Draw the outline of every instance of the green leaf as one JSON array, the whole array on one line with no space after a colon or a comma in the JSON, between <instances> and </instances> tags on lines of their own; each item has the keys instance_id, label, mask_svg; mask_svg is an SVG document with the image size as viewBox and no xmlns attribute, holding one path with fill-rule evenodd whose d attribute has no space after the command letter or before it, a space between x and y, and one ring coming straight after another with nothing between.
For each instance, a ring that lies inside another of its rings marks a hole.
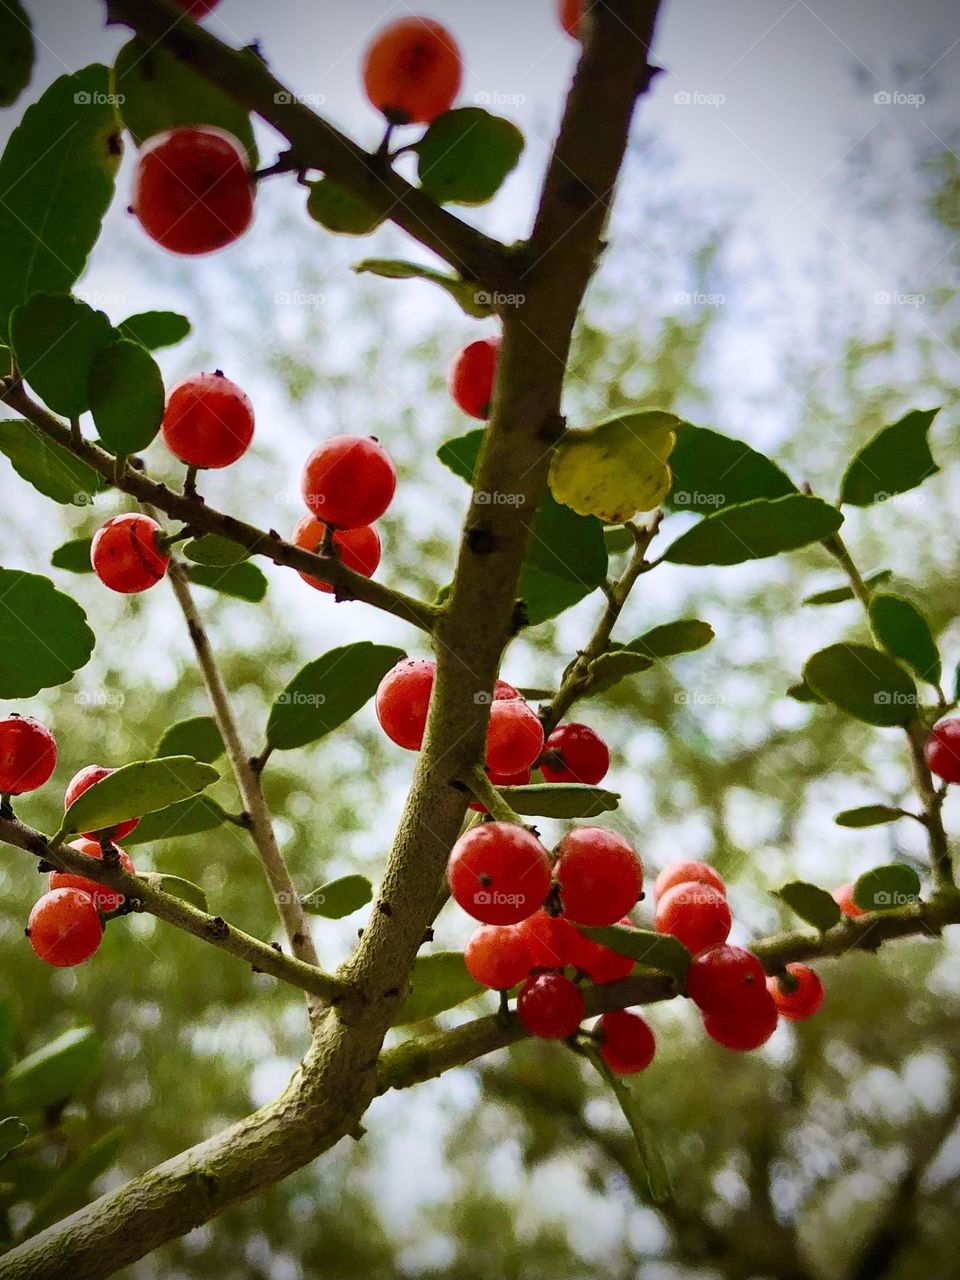
<instances>
[{"instance_id":1,"label":"green leaf","mask_svg":"<svg viewBox=\"0 0 960 1280\"><path fill-rule=\"evenodd\" d=\"M183 838L215 829L226 821L224 810L220 804L206 795L197 795L144 816L135 829L123 838L124 848L154 843L168 839Z\"/></svg>"},{"instance_id":2,"label":"green leaf","mask_svg":"<svg viewBox=\"0 0 960 1280\"><path fill-rule=\"evenodd\" d=\"M206 893L200 886L189 880L179 876L165 873L148 873L143 877L153 888L182 900L202 911L206 912L208 908Z\"/></svg>"},{"instance_id":3,"label":"green leaf","mask_svg":"<svg viewBox=\"0 0 960 1280\"><path fill-rule=\"evenodd\" d=\"M823 606L855 600L855 593L851 585L846 584L834 588L815 593L804 598L800 603L812 606ZM892 571L887 569L878 571L864 579L864 584L868 587L873 587L889 579L892 575Z\"/></svg>"},{"instance_id":4,"label":"green leaf","mask_svg":"<svg viewBox=\"0 0 960 1280\"><path fill-rule=\"evenodd\" d=\"M3 0L0 10L0 106L11 106L29 84L35 60L35 53L30 21L19 0Z\"/></svg>"},{"instance_id":5,"label":"green leaf","mask_svg":"<svg viewBox=\"0 0 960 1280\"><path fill-rule=\"evenodd\" d=\"M533 521L530 542L518 585L518 597L525 601L529 625L536 625L562 612L590 594L606 581L608 561L601 522L593 517L584 517L561 505L548 493L544 497ZM467 484L472 481L485 431L481 428L446 442L438 449L438 459Z\"/></svg>"},{"instance_id":6,"label":"green leaf","mask_svg":"<svg viewBox=\"0 0 960 1280\"><path fill-rule=\"evenodd\" d=\"M48 578L19 571L0 568L0 698L30 698L41 689L55 687L68 681L90 658L95 640L82 608L68 596L58 591Z\"/></svg>"},{"instance_id":7,"label":"green leaf","mask_svg":"<svg viewBox=\"0 0 960 1280\"><path fill-rule=\"evenodd\" d=\"M435 952L417 958L410 976L412 989L395 1016L392 1025L399 1026L411 1024L433 1017L482 993L485 989L471 977L465 967L463 955L458 952Z\"/></svg>"},{"instance_id":8,"label":"green leaf","mask_svg":"<svg viewBox=\"0 0 960 1280\"><path fill-rule=\"evenodd\" d=\"M400 260L382 259L366 259L355 265L354 270L357 274L369 273L384 278L398 280L418 279L433 283L446 291L468 316L475 318L483 318L494 314L493 298L473 283L420 264Z\"/></svg>"},{"instance_id":9,"label":"green leaf","mask_svg":"<svg viewBox=\"0 0 960 1280\"><path fill-rule=\"evenodd\" d=\"M178 126L189 125L210 125L218 127L233 135L245 149L252 169L257 167L258 155L249 113L231 97L193 70L186 61L164 50L155 42L134 38L119 51L113 71L113 89L118 96L123 122L138 146L152 136Z\"/></svg>"},{"instance_id":10,"label":"green leaf","mask_svg":"<svg viewBox=\"0 0 960 1280\"><path fill-rule=\"evenodd\" d=\"M617 809L620 799L620 794L594 786L576 783L555 783L502 787L496 788L516 813L527 816L537 816L564 819L592 817Z\"/></svg>"},{"instance_id":11,"label":"green leaf","mask_svg":"<svg viewBox=\"0 0 960 1280\"><path fill-rule=\"evenodd\" d=\"M87 1199L91 1184L114 1164L123 1141L123 1131L116 1129L103 1135L62 1170L48 1185L23 1231L24 1238L32 1236L84 1204Z\"/></svg>"},{"instance_id":12,"label":"green leaf","mask_svg":"<svg viewBox=\"0 0 960 1280\"><path fill-rule=\"evenodd\" d=\"M13 313L11 320L11 339L18 366L25 379L50 409L71 418L80 417L90 406L88 385L95 358L115 338L114 330L105 314L68 295L37 293Z\"/></svg>"},{"instance_id":13,"label":"green leaf","mask_svg":"<svg viewBox=\"0 0 960 1280\"><path fill-rule=\"evenodd\" d=\"M726 506L741 505L755 499L776 499L796 492L796 486L776 464L741 441L708 429L684 423L677 428L677 441L670 460L673 483L665 504L674 509L705 515Z\"/></svg>"},{"instance_id":14,"label":"green leaf","mask_svg":"<svg viewBox=\"0 0 960 1280\"><path fill-rule=\"evenodd\" d=\"M365 876L355 874L342 877L323 885L309 894L302 902L304 910L309 913L331 919L340 919L350 915L369 903L372 899L373 893L371 882Z\"/></svg>"},{"instance_id":15,"label":"green leaf","mask_svg":"<svg viewBox=\"0 0 960 1280\"><path fill-rule=\"evenodd\" d=\"M614 687L623 679L650 669L653 665L653 659L627 648L618 648L609 651L591 662L588 667L591 693L603 693Z\"/></svg>"},{"instance_id":16,"label":"green leaf","mask_svg":"<svg viewBox=\"0 0 960 1280\"><path fill-rule=\"evenodd\" d=\"M787 695L798 702L824 705L826 700L816 693L803 680L789 687L786 691Z\"/></svg>"},{"instance_id":17,"label":"green leaf","mask_svg":"<svg viewBox=\"0 0 960 1280\"><path fill-rule=\"evenodd\" d=\"M609 524L625 523L638 513L652 510L663 500L671 486L671 472L668 461L676 440L676 429L682 421L674 415L657 410L620 416L585 430L568 430L554 452L549 473L550 489L555 499L581 515L598 517Z\"/></svg>"},{"instance_id":18,"label":"green leaf","mask_svg":"<svg viewBox=\"0 0 960 1280\"><path fill-rule=\"evenodd\" d=\"M56 568L78 574L85 574L92 573L91 552L92 538L80 538L64 543L53 552L51 558L51 565Z\"/></svg>"},{"instance_id":19,"label":"green leaf","mask_svg":"<svg viewBox=\"0 0 960 1280\"><path fill-rule=\"evenodd\" d=\"M28 108L0 158L0 336L6 333L10 312L35 292L68 292L82 273L113 195L115 177L122 152L118 118L109 96L108 70L96 65L56 80L37 102Z\"/></svg>"},{"instance_id":20,"label":"green leaf","mask_svg":"<svg viewBox=\"0 0 960 1280\"><path fill-rule=\"evenodd\" d=\"M869 612L872 629L877 640L890 655L906 664L921 679L938 688L942 675L941 657L928 622L919 609L905 597L890 593L880 593L871 598Z\"/></svg>"},{"instance_id":21,"label":"green leaf","mask_svg":"<svg viewBox=\"0 0 960 1280\"><path fill-rule=\"evenodd\" d=\"M0 1161L13 1150L20 1146L29 1135L29 1130L18 1118L13 1116L0 1120Z\"/></svg>"},{"instance_id":22,"label":"green leaf","mask_svg":"<svg viewBox=\"0 0 960 1280\"><path fill-rule=\"evenodd\" d=\"M148 447L159 431L164 416L165 394L161 372L149 353L137 342L124 338L114 342L97 353L90 372L89 391L90 408L103 446L118 456L137 453Z\"/></svg>"},{"instance_id":23,"label":"green leaf","mask_svg":"<svg viewBox=\"0 0 960 1280\"><path fill-rule=\"evenodd\" d=\"M912 411L895 423L879 431L852 459L842 480L840 504L867 506L913 489L939 470L930 452L927 435L940 409L925 411Z\"/></svg>"},{"instance_id":24,"label":"green leaf","mask_svg":"<svg viewBox=\"0 0 960 1280\"><path fill-rule=\"evenodd\" d=\"M185 316L169 311L149 311L130 316L117 327L124 337L139 343L149 351L175 345L187 337L191 330L191 323Z\"/></svg>"},{"instance_id":25,"label":"green leaf","mask_svg":"<svg viewBox=\"0 0 960 1280\"><path fill-rule=\"evenodd\" d=\"M715 634L710 624L699 619L683 619L655 627L625 647L631 651L653 659L663 659L698 650L706 646L714 638Z\"/></svg>"},{"instance_id":26,"label":"green leaf","mask_svg":"<svg viewBox=\"0 0 960 1280\"><path fill-rule=\"evenodd\" d=\"M225 748L220 731L214 719L208 716L201 716L177 722L165 732L157 746L155 753L156 758L171 756L188 756L203 763L212 764L223 755Z\"/></svg>"},{"instance_id":27,"label":"green leaf","mask_svg":"<svg viewBox=\"0 0 960 1280\"><path fill-rule=\"evenodd\" d=\"M908 673L887 655L872 647L859 644L839 643L815 653L808 661L803 672L805 682L816 694L857 719L881 727L901 726L915 716L918 702L916 686Z\"/></svg>"},{"instance_id":28,"label":"green leaf","mask_svg":"<svg viewBox=\"0 0 960 1280\"><path fill-rule=\"evenodd\" d=\"M307 204L307 213L316 222L333 233L360 236L370 234L384 222L385 216L382 212L371 208L351 193L327 178L310 183Z\"/></svg>"},{"instance_id":29,"label":"green leaf","mask_svg":"<svg viewBox=\"0 0 960 1280\"><path fill-rule=\"evenodd\" d=\"M230 566L191 565L187 567L187 574L192 583L217 591L222 594L254 603L259 603L265 596L267 588L267 578L257 566L248 561Z\"/></svg>"},{"instance_id":30,"label":"green leaf","mask_svg":"<svg viewBox=\"0 0 960 1280\"><path fill-rule=\"evenodd\" d=\"M783 901L800 918L823 933L840 922L841 916L840 908L829 892L811 883L800 881L793 881L782 886L774 895Z\"/></svg>"},{"instance_id":31,"label":"green leaf","mask_svg":"<svg viewBox=\"0 0 960 1280\"><path fill-rule=\"evenodd\" d=\"M524 137L515 125L478 107L464 107L443 113L434 120L415 147L418 155L418 175L422 187L436 202L475 205L486 203L495 196L508 175L516 166L524 147Z\"/></svg>"},{"instance_id":32,"label":"green leaf","mask_svg":"<svg viewBox=\"0 0 960 1280\"><path fill-rule=\"evenodd\" d=\"M82 793L65 812L62 830L69 834L108 830L128 819L157 811L197 795L219 779L218 770L187 756L172 756L157 760L140 761L120 767Z\"/></svg>"},{"instance_id":33,"label":"green leaf","mask_svg":"<svg viewBox=\"0 0 960 1280\"><path fill-rule=\"evenodd\" d=\"M919 898L921 885L917 872L912 868L903 864L888 864L873 869L860 876L853 886L853 902L864 911L886 911L916 903Z\"/></svg>"},{"instance_id":34,"label":"green leaf","mask_svg":"<svg viewBox=\"0 0 960 1280\"><path fill-rule=\"evenodd\" d=\"M242 562L249 558L250 553L237 543L215 534L208 534L190 540L183 545L183 553L185 557L198 564L219 567L231 566Z\"/></svg>"},{"instance_id":35,"label":"green leaf","mask_svg":"<svg viewBox=\"0 0 960 1280\"><path fill-rule=\"evenodd\" d=\"M642 966L671 974L678 978L684 978L692 958L690 952L676 939L669 935L645 930L615 926L592 928L578 926L581 932L590 939L618 953L629 957Z\"/></svg>"},{"instance_id":36,"label":"green leaf","mask_svg":"<svg viewBox=\"0 0 960 1280\"><path fill-rule=\"evenodd\" d=\"M26 420L0 420L0 451L7 457L17 474L44 496L64 505L89 505L95 495L103 490L104 482L99 475L60 446L44 437Z\"/></svg>"},{"instance_id":37,"label":"green leaf","mask_svg":"<svg viewBox=\"0 0 960 1280\"><path fill-rule=\"evenodd\" d=\"M629 1125L637 1147L637 1154L643 1169L651 1199L656 1203L662 1203L668 1200L672 1193L670 1174L658 1146L652 1137L641 1109L636 1084L628 1082L611 1071L597 1049L591 1044L584 1047L586 1056L613 1092Z\"/></svg>"},{"instance_id":38,"label":"green leaf","mask_svg":"<svg viewBox=\"0 0 960 1280\"><path fill-rule=\"evenodd\" d=\"M278 697L271 711L267 728L267 743L275 749L290 750L318 741L345 723L373 697L382 678L404 655L403 651L393 647L363 641L334 649L303 667Z\"/></svg>"},{"instance_id":39,"label":"green leaf","mask_svg":"<svg viewBox=\"0 0 960 1280\"><path fill-rule=\"evenodd\" d=\"M874 804L848 809L837 813L834 818L835 823L840 826L850 828L864 828L892 823L903 817L907 816L902 809L881 804Z\"/></svg>"},{"instance_id":40,"label":"green leaf","mask_svg":"<svg viewBox=\"0 0 960 1280\"><path fill-rule=\"evenodd\" d=\"M776 499L756 499L737 506L730 506L714 512L692 527L668 547L663 558L671 563L694 565L731 565L771 556L828 538L838 530L844 518L836 508L820 499L802 494L790 494Z\"/></svg>"},{"instance_id":41,"label":"green leaf","mask_svg":"<svg viewBox=\"0 0 960 1280\"><path fill-rule=\"evenodd\" d=\"M75 1096L92 1084L100 1073L102 1062L102 1048L97 1032L91 1027L72 1029L16 1063L5 1077L2 1096L4 1106L17 1114L33 1113Z\"/></svg>"}]
</instances>

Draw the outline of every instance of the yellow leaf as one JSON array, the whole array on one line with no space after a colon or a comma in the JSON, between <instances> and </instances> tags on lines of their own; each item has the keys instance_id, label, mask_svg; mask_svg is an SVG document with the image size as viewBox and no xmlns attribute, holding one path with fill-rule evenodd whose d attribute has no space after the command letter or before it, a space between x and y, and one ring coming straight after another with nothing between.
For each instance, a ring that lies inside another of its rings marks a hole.
<instances>
[{"instance_id":1,"label":"yellow leaf","mask_svg":"<svg viewBox=\"0 0 960 1280\"><path fill-rule=\"evenodd\" d=\"M556 450L550 467L549 486L555 499L582 515L594 515L609 524L621 524L639 513L653 510L666 496L673 480L668 460L676 442L675 429L682 421L674 415L660 411L648 411L618 417L588 429L568 431Z\"/></svg>"}]
</instances>

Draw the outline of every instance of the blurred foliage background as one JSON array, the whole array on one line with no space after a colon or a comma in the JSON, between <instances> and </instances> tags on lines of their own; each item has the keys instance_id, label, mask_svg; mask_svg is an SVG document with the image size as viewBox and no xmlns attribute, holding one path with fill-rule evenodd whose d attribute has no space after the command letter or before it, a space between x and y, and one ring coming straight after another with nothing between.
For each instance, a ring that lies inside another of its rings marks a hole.
<instances>
[{"instance_id":1,"label":"blurred foliage background","mask_svg":"<svg viewBox=\"0 0 960 1280\"><path fill-rule=\"evenodd\" d=\"M782 1028L762 1053L735 1056L708 1042L683 1001L651 1011L660 1052L641 1084L651 1127L673 1170L676 1194L666 1206L650 1205L621 1115L563 1048L533 1043L372 1106L364 1138L128 1270L129 1277L330 1278L537 1277L909 1280L951 1274L960 1244L960 984L955 940L913 942L823 965L828 1003L812 1023ZM846 538L862 569L892 568L894 584L926 605L951 668L960 656L955 513L958 169L955 154L932 138L903 175L878 172L868 141L850 152L836 181L838 202L867 238L880 227L902 247L891 273L910 287L920 263L937 265L922 307L863 308L836 273L830 244L802 269L819 305L809 314L770 272L745 210L727 193L696 191L661 158L628 166L606 256L578 334L565 408L580 426L624 405L660 405L760 446L825 497L834 495L848 457L879 427L912 407L946 406L932 437L943 472L906 498L848 515ZM739 942L788 924L769 891L796 874L832 887L880 861L924 856L910 825L846 832L830 821L839 808L910 795L902 739L785 698L811 650L864 629L854 606L802 607L802 596L838 581L821 551L810 550L732 569L665 569L645 578L617 632L623 640L676 617L705 617L718 633L712 646L626 682L577 713L605 735L615 754L609 782L625 799L611 822L637 843L650 876L676 856L709 858L730 881ZM368 249L330 240L304 219L295 187L265 198L256 250L198 278L175 263L162 283L195 323L188 345L162 355L168 380L208 366L260 388L256 447L244 463L204 485L213 501L285 532L296 522L298 465L314 440L337 429L380 436L402 468L400 496L384 522L384 578L431 598L446 581L466 491L433 457L439 442L466 429L443 389L449 358L478 328L413 285L351 277L345 266ZM39 882L27 857L7 849L0 858L0 993L10 1004L13 1055L22 1056L73 1026L94 1026L104 1045L102 1070L66 1106L33 1118L29 1144L0 1169L9 1233L21 1232L53 1176L116 1131L116 1162L64 1189L60 1211L159 1162L276 1095L305 1047L305 1017L296 994L145 916L115 923L92 964L60 973L39 964L21 934ZM70 684L26 704L55 727L62 754L53 786L17 807L27 822L52 831L63 785L82 764L143 759L172 722L207 710L166 585L137 600L110 596L92 579L49 570L49 555L64 539L89 534L114 507L55 509L14 480L4 462L0 549L5 565L49 572L87 607L100 637L94 660ZM413 762L382 739L369 707L329 742L271 760L265 782L295 879L304 891L348 870L378 876ZM420 637L358 605L337 604L272 566L263 607L197 591L252 748L258 749L272 698L303 662L350 637L390 638L420 654ZM278 936L272 901L245 833L228 828L133 850L138 868L174 872L203 884L214 910L264 939ZM516 641L503 672L513 682L550 686L600 610L598 595ZM323 963L338 964L364 920L315 923ZM438 919L437 946L462 946L469 922L450 909ZM762 339L765 378L753 378L751 333ZM489 1006L491 996L441 1018L448 1026ZM399 236L383 231L375 252L403 252ZM110 252L129 255L134 232L120 230ZM177 475L156 445L149 465ZM947 803L948 829L960 821L956 798Z\"/></svg>"}]
</instances>

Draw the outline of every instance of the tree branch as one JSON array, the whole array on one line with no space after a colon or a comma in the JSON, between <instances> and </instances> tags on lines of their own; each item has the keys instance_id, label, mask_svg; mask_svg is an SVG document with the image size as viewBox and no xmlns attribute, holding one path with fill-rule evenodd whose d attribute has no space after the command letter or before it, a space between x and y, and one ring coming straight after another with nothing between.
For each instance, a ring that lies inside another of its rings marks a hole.
<instances>
[{"instance_id":1,"label":"tree branch","mask_svg":"<svg viewBox=\"0 0 960 1280\"><path fill-rule=\"evenodd\" d=\"M285 860L277 843L270 812L262 790L261 777L241 739L235 715L207 634L189 588L188 579L181 563L172 557L168 571L168 578L184 618L210 700L216 722L221 734L244 807L250 819L249 830L262 864L294 956L308 965L319 967L319 961L309 924ZM320 1007L317 1000L308 1001L313 1021L317 1017Z\"/></svg>"},{"instance_id":2,"label":"tree branch","mask_svg":"<svg viewBox=\"0 0 960 1280\"><path fill-rule=\"evenodd\" d=\"M337 600L360 600L429 632L433 630L438 612L437 608L354 572L335 557L317 554L284 541L273 529L268 532L212 508L199 496L176 492L129 466L117 474L117 458L90 442L76 437L68 427L31 399L19 379L4 381L0 400L19 413L43 435L89 466L113 487L187 525L200 534L215 534L234 542L252 554L263 556L274 562L324 579L334 586Z\"/></svg>"},{"instance_id":3,"label":"tree branch","mask_svg":"<svg viewBox=\"0 0 960 1280\"><path fill-rule=\"evenodd\" d=\"M0 821L0 841L33 854L56 868L86 877L124 894L136 907L250 964L255 970L264 972L327 1003L341 999L346 990L345 984L311 964L290 957L223 920L198 909L178 897L168 894L151 884L149 878L129 875L121 866L114 866L75 850L68 845L54 846L41 834L14 818L2 817Z\"/></svg>"},{"instance_id":4,"label":"tree branch","mask_svg":"<svg viewBox=\"0 0 960 1280\"><path fill-rule=\"evenodd\" d=\"M183 12L165 0L107 0L108 21L126 25L152 43L160 46L264 120L285 138L301 169L317 169L372 208L380 212L453 267L467 280L474 280L487 292L512 292L512 270L505 248L450 213L391 169L386 157L367 152L314 112L270 73L262 58L253 49L232 50L203 27L184 19Z\"/></svg>"}]
</instances>

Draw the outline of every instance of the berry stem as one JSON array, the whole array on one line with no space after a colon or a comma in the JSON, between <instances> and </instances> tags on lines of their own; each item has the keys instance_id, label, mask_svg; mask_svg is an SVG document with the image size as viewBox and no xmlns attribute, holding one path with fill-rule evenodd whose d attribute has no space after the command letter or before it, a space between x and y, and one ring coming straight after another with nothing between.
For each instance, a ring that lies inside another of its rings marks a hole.
<instances>
[{"instance_id":1,"label":"berry stem","mask_svg":"<svg viewBox=\"0 0 960 1280\"><path fill-rule=\"evenodd\" d=\"M517 814L490 781L483 767L478 764L465 781L465 784L478 802L482 804L495 820L523 826L524 822L521 816Z\"/></svg>"},{"instance_id":2,"label":"berry stem","mask_svg":"<svg viewBox=\"0 0 960 1280\"><path fill-rule=\"evenodd\" d=\"M630 559L620 579L606 584L607 604L592 636L563 674L560 686L550 703L540 713L545 733L547 737L576 702L591 692L592 682L590 664L607 650L613 630L638 579L656 565L657 561L647 561L646 554L659 529L664 513L658 509L643 526L631 522L626 525L634 539L634 546Z\"/></svg>"},{"instance_id":3,"label":"berry stem","mask_svg":"<svg viewBox=\"0 0 960 1280\"><path fill-rule=\"evenodd\" d=\"M179 561L171 560L168 576L176 599L184 616L199 666L245 809L250 819L250 833L258 852L283 925L295 957L306 964L317 967L319 963L309 924L285 860L277 842L270 813L261 785L259 769L255 767L242 741L229 696L201 618L194 602L185 570ZM321 1007L316 998L307 998L312 1023L317 1024L321 1015Z\"/></svg>"},{"instance_id":4,"label":"berry stem","mask_svg":"<svg viewBox=\"0 0 960 1280\"><path fill-rule=\"evenodd\" d=\"M14 813L11 801L11 793L6 792L0 795L0 817L10 819L14 817Z\"/></svg>"},{"instance_id":5,"label":"berry stem","mask_svg":"<svg viewBox=\"0 0 960 1280\"><path fill-rule=\"evenodd\" d=\"M924 748L928 734L917 715L903 726L909 749L915 787L924 812L921 820L927 829L932 871L938 890L955 891L955 877L948 837L943 823L942 812L945 794L934 785L933 778L925 759ZM855 596L861 604L873 634L870 612L871 589L863 578L842 538L837 534L821 543L825 549L845 571ZM946 706L943 691L937 688L940 707Z\"/></svg>"}]
</instances>

